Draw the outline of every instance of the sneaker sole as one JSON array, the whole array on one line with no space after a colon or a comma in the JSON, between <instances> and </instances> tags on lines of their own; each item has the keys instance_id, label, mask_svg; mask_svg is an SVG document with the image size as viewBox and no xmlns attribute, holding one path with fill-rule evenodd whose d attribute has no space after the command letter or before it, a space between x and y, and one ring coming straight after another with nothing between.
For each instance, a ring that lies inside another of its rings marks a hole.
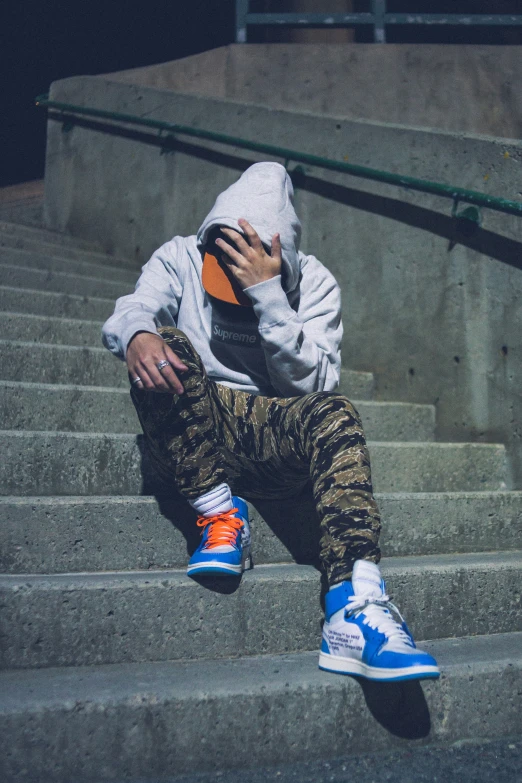
<instances>
[{"instance_id":1,"label":"sneaker sole","mask_svg":"<svg viewBox=\"0 0 522 783\"><path fill-rule=\"evenodd\" d=\"M229 575L240 575L244 569L241 565L236 566L232 565L227 565L217 562L209 562L201 565L198 564L187 567L187 574L192 575L196 573L221 573Z\"/></svg>"},{"instance_id":2,"label":"sneaker sole","mask_svg":"<svg viewBox=\"0 0 522 783\"><path fill-rule=\"evenodd\" d=\"M250 555L248 555L240 565L227 564L217 560L198 564L190 565L187 568L187 575L191 576L198 573L203 573L220 574L236 576L241 575L246 570L250 570L252 567L252 561Z\"/></svg>"},{"instance_id":3,"label":"sneaker sole","mask_svg":"<svg viewBox=\"0 0 522 783\"><path fill-rule=\"evenodd\" d=\"M388 682L418 679L435 679L440 676L440 672L437 666L423 665L418 665L396 669L388 669L369 666L361 661L331 655L327 653L321 652L319 656L319 668L322 670L342 674L363 677L367 679Z\"/></svg>"}]
</instances>

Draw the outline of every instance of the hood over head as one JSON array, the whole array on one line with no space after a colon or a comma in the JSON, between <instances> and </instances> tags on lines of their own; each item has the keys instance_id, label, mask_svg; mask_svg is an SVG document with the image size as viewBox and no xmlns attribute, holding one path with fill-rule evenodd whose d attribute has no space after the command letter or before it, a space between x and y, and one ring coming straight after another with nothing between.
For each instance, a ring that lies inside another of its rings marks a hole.
<instances>
[{"instance_id":1,"label":"hood over head","mask_svg":"<svg viewBox=\"0 0 522 783\"><path fill-rule=\"evenodd\" d=\"M245 218L256 231L264 245L270 248L272 236L276 233L280 234L283 264L285 269L284 284L287 292L295 289L299 281L300 271L298 253L301 231L301 226L293 205L293 187L289 175L281 164L273 162L262 162L251 165L240 178L219 195L212 209L203 222L197 234L198 244L204 245L212 228L219 225L227 226L243 234L238 223L239 218Z\"/></svg>"}]
</instances>

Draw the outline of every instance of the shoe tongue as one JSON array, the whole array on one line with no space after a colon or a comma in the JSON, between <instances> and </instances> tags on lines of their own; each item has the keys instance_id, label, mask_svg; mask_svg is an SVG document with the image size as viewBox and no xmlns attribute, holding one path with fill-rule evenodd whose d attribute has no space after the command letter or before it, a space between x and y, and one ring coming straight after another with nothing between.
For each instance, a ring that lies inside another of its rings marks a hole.
<instances>
[{"instance_id":1,"label":"shoe tongue","mask_svg":"<svg viewBox=\"0 0 522 783\"><path fill-rule=\"evenodd\" d=\"M382 580L379 568L373 563L369 561L359 560L354 565L352 580L352 584L355 595L365 595L373 597L380 597L383 593L382 584Z\"/></svg>"}]
</instances>

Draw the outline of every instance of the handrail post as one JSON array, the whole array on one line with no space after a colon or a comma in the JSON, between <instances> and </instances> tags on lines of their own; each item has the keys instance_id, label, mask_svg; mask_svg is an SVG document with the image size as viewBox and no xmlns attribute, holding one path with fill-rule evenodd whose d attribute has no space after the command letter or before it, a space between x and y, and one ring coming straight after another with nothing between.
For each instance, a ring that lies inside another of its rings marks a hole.
<instances>
[{"instance_id":1,"label":"handrail post","mask_svg":"<svg viewBox=\"0 0 522 783\"><path fill-rule=\"evenodd\" d=\"M236 43L247 43L247 30L246 19L249 9L249 0L236 0Z\"/></svg>"},{"instance_id":2,"label":"handrail post","mask_svg":"<svg viewBox=\"0 0 522 783\"><path fill-rule=\"evenodd\" d=\"M385 19L386 9L386 0L372 0L372 9L374 16L374 43L386 43Z\"/></svg>"}]
</instances>

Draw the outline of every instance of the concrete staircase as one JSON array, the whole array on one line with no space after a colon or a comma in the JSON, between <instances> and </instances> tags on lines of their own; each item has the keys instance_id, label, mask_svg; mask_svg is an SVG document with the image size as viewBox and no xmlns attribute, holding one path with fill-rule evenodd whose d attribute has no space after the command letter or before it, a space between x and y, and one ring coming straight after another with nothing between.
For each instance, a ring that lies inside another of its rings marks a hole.
<instances>
[{"instance_id":1,"label":"concrete staircase","mask_svg":"<svg viewBox=\"0 0 522 783\"><path fill-rule=\"evenodd\" d=\"M40 179L0 188L0 221L31 226L41 226L43 213L44 179Z\"/></svg>"},{"instance_id":2,"label":"concrete staircase","mask_svg":"<svg viewBox=\"0 0 522 783\"><path fill-rule=\"evenodd\" d=\"M1 406L3 415L0 515L1 546L0 607L0 779L8 781L71 781L145 780L175 774L326 757L417 744L521 735L522 617L520 609L522 492L507 491L504 445L434 442L435 414L433 406L373 401L373 375L344 370L342 388L362 414L370 444L375 487L383 515L383 568L390 591L422 645L436 655L444 672L439 682L375 685L317 671L321 624L320 577L315 567L317 525L309 497L283 504L261 503L252 509L255 565L235 590L217 582L204 586L187 579L183 567L198 538L191 511L177 497L165 495L150 468L130 401L125 368L100 347L100 324L112 311L114 298L132 289L137 270L88 244L33 227L4 223L0 225Z\"/></svg>"}]
</instances>

